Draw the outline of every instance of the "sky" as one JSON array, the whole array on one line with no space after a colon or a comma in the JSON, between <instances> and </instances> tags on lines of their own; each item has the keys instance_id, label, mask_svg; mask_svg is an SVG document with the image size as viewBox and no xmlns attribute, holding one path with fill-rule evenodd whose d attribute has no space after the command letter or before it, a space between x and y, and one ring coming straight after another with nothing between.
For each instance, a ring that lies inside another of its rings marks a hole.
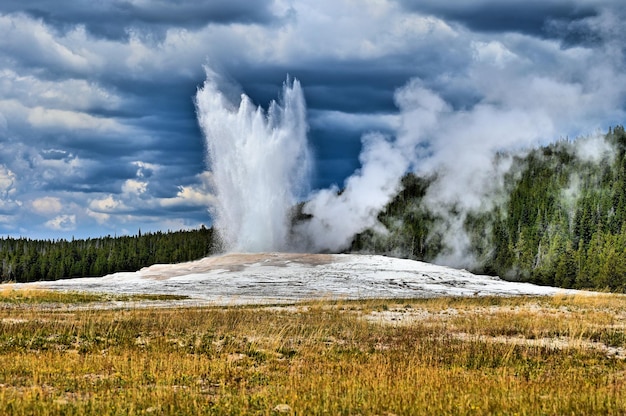
<instances>
[{"instance_id":1,"label":"sky","mask_svg":"<svg viewBox=\"0 0 626 416\"><path fill-rule=\"evenodd\" d=\"M287 76L299 79L306 99L309 142L314 156L313 190L339 186L360 167L359 155L371 132L387 137L395 147L415 154L407 162L408 169L421 172L464 167L451 177L471 178L474 165L489 164L488 156L498 151L603 131L626 120L625 10L621 0L256 0L132 0L86 1L2 0L0 8L0 236L55 239L92 237L195 228L212 222L208 209L213 197L204 139L198 126L194 97L206 78L207 67L229 82L223 88L248 94L255 104L265 106L278 97ZM455 191L455 181L443 182L440 196Z\"/></svg>"}]
</instances>

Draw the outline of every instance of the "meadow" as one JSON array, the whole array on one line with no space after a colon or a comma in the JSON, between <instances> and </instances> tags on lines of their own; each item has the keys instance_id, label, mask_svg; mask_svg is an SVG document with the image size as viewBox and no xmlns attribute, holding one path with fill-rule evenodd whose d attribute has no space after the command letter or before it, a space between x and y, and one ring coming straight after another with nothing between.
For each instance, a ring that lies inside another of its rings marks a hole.
<instances>
[{"instance_id":1,"label":"meadow","mask_svg":"<svg viewBox=\"0 0 626 416\"><path fill-rule=\"evenodd\" d=\"M619 295L532 297L488 297L350 301L327 300L286 305L264 305L217 307L165 307L169 297L124 297L0 288L0 415L56 415L339 414L343 415L512 414L626 414L626 297ZM137 307L137 302L161 301L160 306Z\"/></svg>"}]
</instances>

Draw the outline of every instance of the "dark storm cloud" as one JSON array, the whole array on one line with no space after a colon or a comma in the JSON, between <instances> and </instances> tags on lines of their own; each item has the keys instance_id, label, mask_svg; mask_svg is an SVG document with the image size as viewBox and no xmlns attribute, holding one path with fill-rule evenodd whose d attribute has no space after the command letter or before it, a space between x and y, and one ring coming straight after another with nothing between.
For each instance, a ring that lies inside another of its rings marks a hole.
<instances>
[{"instance_id":1,"label":"dark storm cloud","mask_svg":"<svg viewBox=\"0 0 626 416\"><path fill-rule=\"evenodd\" d=\"M78 1L64 2L62 6L58 3L44 0L31 0L27 1L5 0L0 3L0 13L23 13L44 21L62 31L71 30L77 25L84 25L89 32L95 35L113 39L127 38L129 30L146 30L160 37L169 27L179 27L193 29L209 24L252 23L267 23L275 19L270 9L271 0L260 0L253 3L246 0L204 0L184 2L173 0L129 1L119 0L96 2L84 0Z\"/></svg>"},{"instance_id":2,"label":"dark storm cloud","mask_svg":"<svg viewBox=\"0 0 626 416\"><path fill-rule=\"evenodd\" d=\"M317 160L316 162L319 173L316 177L312 186L317 189L326 188L332 185L342 185L341 180L337 179L347 177L359 167L358 159L354 158L346 158L346 155L358 155L361 149L361 134L358 132L352 132L342 131L335 126L319 126L311 128L310 135L311 146Z\"/></svg>"},{"instance_id":3,"label":"dark storm cloud","mask_svg":"<svg viewBox=\"0 0 626 416\"><path fill-rule=\"evenodd\" d=\"M301 81L308 109L309 139L316 158L313 188L339 184L358 167L363 135L373 130L393 135L398 117L396 91L415 79L442 98L454 110L470 112L485 99L491 81L500 79L503 85L520 85L520 77L561 80L576 89L577 82L593 92L594 84L585 85L586 75L599 68L622 69L621 64L608 65L604 49L618 51L610 58L620 63L624 43L622 6L618 0L546 0L470 0L446 2L431 0L293 0L226 0L178 1L155 0L101 1L75 0L62 2L5 0L0 3L0 188L0 205L17 216L4 222L0 215L0 232L11 227L33 230L29 215L36 205L40 216L39 231L73 215L77 235L169 228L175 229L210 222L211 178L207 171L204 140L198 128L193 97L205 78L204 64L238 86L231 90L248 94L255 104L265 106L278 98L287 74ZM524 97L526 83L514 96Z\"/></svg>"},{"instance_id":4,"label":"dark storm cloud","mask_svg":"<svg viewBox=\"0 0 626 416\"><path fill-rule=\"evenodd\" d=\"M304 92L308 108L312 110L327 109L349 112L370 112L391 111L395 108L393 100L393 86L392 77L385 74L380 77L386 80L382 82L376 82L369 80L350 79L349 82L338 83L336 73L329 73L324 70L314 73L309 69L305 71L293 71L295 77L305 85ZM269 101L277 99L276 91L281 81L274 83L257 83L252 80L244 80L242 86L253 101L259 105L266 106ZM406 73L404 77L394 77L399 87L410 78ZM282 74L284 79L285 72L277 71L277 74ZM372 76L376 73L372 72Z\"/></svg>"},{"instance_id":5,"label":"dark storm cloud","mask_svg":"<svg viewBox=\"0 0 626 416\"><path fill-rule=\"evenodd\" d=\"M538 35L547 34L548 24L552 21L568 21L577 20L596 15L599 11L593 2L573 2L569 0L473 0L449 1L424 0L401 0L400 3L409 10L435 15L443 19L458 22L472 30L488 32L519 32Z\"/></svg>"},{"instance_id":6,"label":"dark storm cloud","mask_svg":"<svg viewBox=\"0 0 626 416\"><path fill-rule=\"evenodd\" d=\"M404 54L386 56L384 61L377 59L334 60L326 59L305 66L297 62L287 66L242 67L229 69L243 89L256 103L265 104L278 98L278 87L285 79L285 74L302 81L308 108L313 109L330 109L351 112L374 112L394 110L393 92L413 77L418 76L431 79L435 74L441 73L442 66L453 63L449 55L435 51L425 51L418 56L408 51ZM466 57L458 56L452 59L461 63Z\"/></svg>"}]
</instances>

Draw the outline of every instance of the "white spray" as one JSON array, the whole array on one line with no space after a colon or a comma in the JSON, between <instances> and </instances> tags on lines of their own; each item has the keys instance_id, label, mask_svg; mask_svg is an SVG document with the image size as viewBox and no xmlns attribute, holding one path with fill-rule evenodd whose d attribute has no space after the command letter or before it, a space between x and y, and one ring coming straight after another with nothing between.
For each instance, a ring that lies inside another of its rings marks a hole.
<instances>
[{"instance_id":1,"label":"white spray","mask_svg":"<svg viewBox=\"0 0 626 416\"><path fill-rule=\"evenodd\" d=\"M196 106L199 123L206 138L209 163L212 172L217 202L211 209L224 250L232 251L253 252L290 250L290 212L307 186L310 169L310 155L307 143L307 128L305 103L300 83L296 80L284 84L280 104L272 100L267 111L254 105L244 93L238 106L232 104L218 88L215 76L207 70L207 79L196 95Z\"/></svg>"},{"instance_id":2,"label":"white spray","mask_svg":"<svg viewBox=\"0 0 626 416\"><path fill-rule=\"evenodd\" d=\"M292 227L293 209L307 188L311 163L307 142L306 110L302 91L298 80L285 83L280 104L272 101L267 112L253 105L248 97L243 93L238 107L234 106L218 88L215 75L208 71L207 80L196 96L198 119L206 138L209 163L212 172L216 203L211 209L224 249L228 251L256 252L267 251L325 251L338 252L349 247L354 235L378 224L377 215L397 192L400 179L410 165L407 156L414 150L401 147L400 143L376 132L363 137L363 149L360 156L362 168L347 179L341 192L337 187L321 190L309 196L302 212L311 218Z\"/></svg>"}]
</instances>

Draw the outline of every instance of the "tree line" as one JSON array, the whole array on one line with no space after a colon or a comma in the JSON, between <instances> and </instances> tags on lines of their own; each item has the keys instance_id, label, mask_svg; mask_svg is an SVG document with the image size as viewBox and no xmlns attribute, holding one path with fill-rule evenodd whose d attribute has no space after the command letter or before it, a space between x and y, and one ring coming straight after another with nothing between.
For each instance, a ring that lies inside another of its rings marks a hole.
<instances>
[{"instance_id":1,"label":"tree line","mask_svg":"<svg viewBox=\"0 0 626 416\"><path fill-rule=\"evenodd\" d=\"M85 239L33 240L25 238L0 238L0 259L2 259L0 281L27 282L89 276L101 276L111 273L125 271L135 271L147 266L158 263L176 263L194 260L216 252L216 245L213 229L204 227L196 230L144 233L139 232L134 236L102 237Z\"/></svg>"}]
</instances>

